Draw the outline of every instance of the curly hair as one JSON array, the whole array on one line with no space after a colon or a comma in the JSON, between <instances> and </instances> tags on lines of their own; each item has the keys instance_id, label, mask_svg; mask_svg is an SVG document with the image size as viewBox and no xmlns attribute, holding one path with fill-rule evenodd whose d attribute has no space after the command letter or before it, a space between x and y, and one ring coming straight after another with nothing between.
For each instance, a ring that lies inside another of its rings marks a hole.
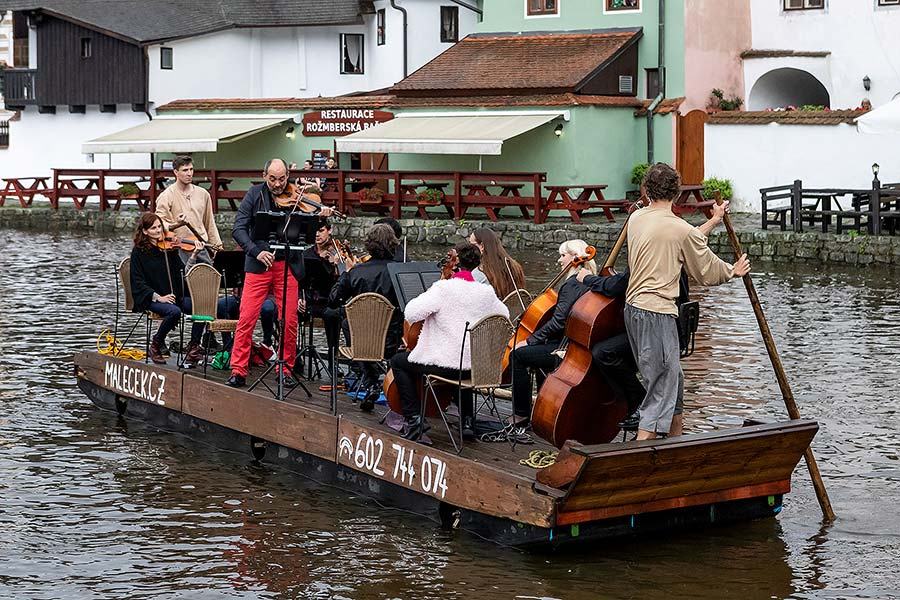
<instances>
[{"instance_id":1,"label":"curly hair","mask_svg":"<svg viewBox=\"0 0 900 600\"><path fill-rule=\"evenodd\" d=\"M645 190L647 197L652 201L670 201L676 199L680 192L681 178L679 172L669 165L661 162L655 164L648 169L643 179L642 184Z\"/></svg>"},{"instance_id":2,"label":"curly hair","mask_svg":"<svg viewBox=\"0 0 900 600\"><path fill-rule=\"evenodd\" d=\"M162 224L162 220L157 214L149 212L144 212L138 219L133 239L135 247L147 252L156 247L156 242L149 237L144 231L150 228L158 221Z\"/></svg>"},{"instance_id":3,"label":"curly hair","mask_svg":"<svg viewBox=\"0 0 900 600\"><path fill-rule=\"evenodd\" d=\"M389 260L393 258L395 251L399 244L399 240L397 240L391 227L386 224L377 224L370 228L366 234L364 245L365 249L373 259Z\"/></svg>"},{"instance_id":4,"label":"curly hair","mask_svg":"<svg viewBox=\"0 0 900 600\"><path fill-rule=\"evenodd\" d=\"M456 244L454 247L459 259L459 268L462 270L471 271L479 266L481 262L481 253L477 246L468 242L463 241Z\"/></svg>"}]
</instances>

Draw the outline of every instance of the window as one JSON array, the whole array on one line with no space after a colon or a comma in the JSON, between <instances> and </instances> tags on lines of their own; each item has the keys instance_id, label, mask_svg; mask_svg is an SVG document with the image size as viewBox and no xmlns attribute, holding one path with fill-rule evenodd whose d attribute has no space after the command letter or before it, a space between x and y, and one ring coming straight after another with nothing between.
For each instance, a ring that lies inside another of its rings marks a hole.
<instances>
[{"instance_id":1,"label":"window","mask_svg":"<svg viewBox=\"0 0 900 600\"><path fill-rule=\"evenodd\" d=\"M459 14L458 7L454 7L440 6L441 28L440 41L453 43L458 41L458 28Z\"/></svg>"},{"instance_id":2,"label":"window","mask_svg":"<svg viewBox=\"0 0 900 600\"><path fill-rule=\"evenodd\" d=\"M341 66L340 74L364 74L364 34L340 34Z\"/></svg>"},{"instance_id":3,"label":"window","mask_svg":"<svg viewBox=\"0 0 900 600\"><path fill-rule=\"evenodd\" d=\"M651 69L646 69L646 98L655 98L659 93L659 71L656 67Z\"/></svg>"},{"instance_id":4,"label":"window","mask_svg":"<svg viewBox=\"0 0 900 600\"><path fill-rule=\"evenodd\" d=\"M900 5L900 0L878 0L878 5L881 6L891 6Z\"/></svg>"},{"instance_id":5,"label":"window","mask_svg":"<svg viewBox=\"0 0 900 600\"><path fill-rule=\"evenodd\" d=\"M88 37L82 37L80 40L80 54L82 59L86 59L91 58L92 54L92 39Z\"/></svg>"},{"instance_id":6,"label":"window","mask_svg":"<svg viewBox=\"0 0 900 600\"><path fill-rule=\"evenodd\" d=\"M557 0L526 0L527 4L527 15L554 15L558 13Z\"/></svg>"},{"instance_id":7,"label":"window","mask_svg":"<svg viewBox=\"0 0 900 600\"><path fill-rule=\"evenodd\" d=\"M164 70L173 70L173 49L169 47L160 47L160 68Z\"/></svg>"},{"instance_id":8,"label":"window","mask_svg":"<svg viewBox=\"0 0 900 600\"><path fill-rule=\"evenodd\" d=\"M824 0L784 0L784 10L797 10L820 9L824 9Z\"/></svg>"},{"instance_id":9,"label":"window","mask_svg":"<svg viewBox=\"0 0 900 600\"><path fill-rule=\"evenodd\" d=\"M380 46L385 44L385 9L379 9L376 13L376 43Z\"/></svg>"},{"instance_id":10,"label":"window","mask_svg":"<svg viewBox=\"0 0 900 600\"><path fill-rule=\"evenodd\" d=\"M640 10L640 0L606 0L606 11L617 11Z\"/></svg>"}]
</instances>

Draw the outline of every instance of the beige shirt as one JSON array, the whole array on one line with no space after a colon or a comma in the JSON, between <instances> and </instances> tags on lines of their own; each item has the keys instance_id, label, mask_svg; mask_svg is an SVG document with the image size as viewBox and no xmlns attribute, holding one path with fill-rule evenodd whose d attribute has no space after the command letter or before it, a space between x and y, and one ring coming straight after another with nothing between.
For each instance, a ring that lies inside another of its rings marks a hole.
<instances>
[{"instance_id":1,"label":"beige shirt","mask_svg":"<svg viewBox=\"0 0 900 600\"><path fill-rule=\"evenodd\" d=\"M208 243L218 246L222 243L214 218L210 194L203 188L193 184L188 198L178 191L177 185L173 184L167 188L156 198L156 214L160 216L167 230L180 237L192 238L194 234L185 226L172 230L180 214L184 214L185 218Z\"/></svg>"},{"instance_id":2,"label":"beige shirt","mask_svg":"<svg viewBox=\"0 0 900 600\"><path fill-rule=\"evenodd\" d=\"M630 276L626 302L635 307L656 313L677 315L676 300L679 295L679 280L682 265L692 278L702 285L717 285L733 278L733 266L718 258L708 247L706 236L698 229L672 213L668 205L652 205L635 211L629 218L627 236Z\"/></svg>"}]
</instances>

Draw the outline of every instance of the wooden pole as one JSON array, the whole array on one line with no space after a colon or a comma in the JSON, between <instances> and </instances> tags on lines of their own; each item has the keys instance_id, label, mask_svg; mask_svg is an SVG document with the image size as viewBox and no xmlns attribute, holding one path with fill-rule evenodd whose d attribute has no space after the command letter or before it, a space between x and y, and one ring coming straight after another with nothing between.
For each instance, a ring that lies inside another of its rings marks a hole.
<instances>
[{"instance_id":1,"label":"wooden pole","mask_svg":"<svg viewBox=\"0 0 900 600\"><path fill-rule=\"evenodd\" d=\"M749 272L742 278L752 306L771 362L790 418L794 420L801 418L800 414L777 350L775 344L774 338L769 327ZM833 521L835 516L811 447L807 447L804 453L804 457L810 474L817 498L826 521ZM723 219L736 259L743 255L743 251L730 219L730 215L726 212ZM716 204L722 204L721 194L716 193Z\"/></svg>"}]
</instances>

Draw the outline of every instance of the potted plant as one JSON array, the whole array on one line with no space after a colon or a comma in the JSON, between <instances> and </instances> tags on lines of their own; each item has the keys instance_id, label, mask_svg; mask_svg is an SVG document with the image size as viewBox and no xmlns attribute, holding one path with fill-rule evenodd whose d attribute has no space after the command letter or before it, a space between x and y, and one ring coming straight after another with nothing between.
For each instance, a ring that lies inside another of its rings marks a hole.
<instances>
[{"instance_id":1,"label":"potted plant","mask_svg":"<svg viewBox=\"0 0 900 600\"><path fill-rule=\"evenodd\" d=\"M376 187L362 188L358 193L359 201L365 204L380 204L384 197L384 191Z\"/></svg>"},{"instance_id":2,"label":"potted plant","mask_svg":"<svg viewBox=\"0 0 900 600\"><path fill-rule=\"evenodd\" d=\"M123 183L118 189L118 193L120 198L129 199L134 199L140 197L140 189L133 183Z\"/></svg>"},{"instance_id":3,"label":"potted plant","mask_svg":"<svg viewBox=\"0 0 900 600\"><path fill-rule=\"evenodd\" d=\"M649 163L643 162L636 164L632 169L630 182L639 189L630 190L626 191L626 200L633 202L636 202L640 197L640 187L646 172L650 167Z\"/></svg>"},{"instance_id":4,"label":"potted plant","mask_svg":"<svg viewBox=\"0 0 900 600\"><path fill-rule=\"evenodd\" d=\"M711 96L709 104L707 106L707 112L714 113L720 111L739 111L743 104L743 100L738 96L734 95L730 98L726 100L723 90L715 87L711 92Z\"/></svg>"},{"instance_id":5,"label":"potted plant","mask_svg":"<svg viewBox=\"0 0 900 600\"><path fill-rule=\"evenodd\" d=\"M702 184L704 187L702 191L702 196L706 199L710 200L715 198L716 192L721 193L722 200L730 200L733 194L732 183L729 179L719 178L712 177L704 180Z\"/></svg>"},{"instance_id":6,"label":"potted plant","mask_svg":"<svg viewBox=\"0 0 900 600\"><path fill-rule=\"evenodd\" d=\"M428 188L416 194L417 203L420 205L433 206L441 204L443 201L445 196L442 190L435 188Z\"/></svg>"}]
</instances>

